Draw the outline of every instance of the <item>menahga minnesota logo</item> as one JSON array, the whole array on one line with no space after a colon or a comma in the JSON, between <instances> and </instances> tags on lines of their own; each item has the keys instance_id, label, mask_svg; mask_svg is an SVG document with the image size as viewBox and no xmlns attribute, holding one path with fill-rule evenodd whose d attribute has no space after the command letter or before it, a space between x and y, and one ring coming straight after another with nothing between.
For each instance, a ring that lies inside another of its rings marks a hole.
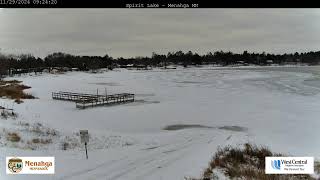
<instances>
[{"instance_id":1,"label":"menahga minnesota logo","mask_svg":"<svg viewBox=\"0 0 320 180\"><path fill-rule=\"evenodd\" d=\"M16 158L11 158L10 160L9 158L8 165L8 169L13 173L18 173L22 170L23 166L23 164L22 159Z\"/></svg>"},{"instance_id":2,"label":"menahga minnesota logo","mask_svg":"<svg viewBox=\"0 0 320 180\"><path fill-rule=\"evenodd\" d=\"M6 171L7 174L54 174L55 169L54 158L55 157L6 157L7 170Z\"/></svg>"}]
</instances>

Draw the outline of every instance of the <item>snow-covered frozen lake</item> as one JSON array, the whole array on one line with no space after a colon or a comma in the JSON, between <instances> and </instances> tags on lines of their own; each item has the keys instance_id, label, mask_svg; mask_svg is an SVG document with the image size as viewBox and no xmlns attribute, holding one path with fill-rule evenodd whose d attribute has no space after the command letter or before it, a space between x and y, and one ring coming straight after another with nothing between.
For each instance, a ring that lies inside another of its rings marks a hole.
<instances>
[{"instance_id":1,"label":"snow-covered frozen lake","mask_svg":"<svg viewBox=\"0 0 320 180\"><path fill-rule=\"evenodd\" d=\"M199 177L214 153L218 146L235 145L250 142L267 146L273 151L296 156L313 156L319 160L320 156L320 142L317 138L320 134L317 128L320 127L320 67L268 67L222 68L205 67L199 68L181 68L170 70L155 69L148 71L127 70L123 69L95 74L80 72L71 72L59 75L45 74L34 76L23 76L14 78L33 88L27 90L40 99L26 100L21 105L13 104L14 109L19 115L16 120L0 120L0 132L13 131L19 132L25 141L38 135L25 130L22 124L27 123L32 124L41 123L43 127L54 129L60 134L54 139L52 144L30 150L21 142L18 147L6 142L4 137L0 139L0 179L61 179L153 179L158 180L182 179L186 176ZM136 102L128 104L106 107L89 108L82 110L76 109L75 103L71 102L52 100L51 93L57 91L66 91L90 93L95 94L98 88L100 94L109 94L127 92L136 94ZM56 174L51 176L26 175L5 176L5 156L35 156L56 156ZM78 141L77 132L81 129L88 129L91 136L89 144L89 160L85 159L83 147ZM163 130L169 125L201 125L194 128L189 128L173 131ZM61 150L61 141L67 141L73 143L73 147L67 150ZM0 99L0 104L12 106L12 100Z\"/></svg>"}]
</instances>

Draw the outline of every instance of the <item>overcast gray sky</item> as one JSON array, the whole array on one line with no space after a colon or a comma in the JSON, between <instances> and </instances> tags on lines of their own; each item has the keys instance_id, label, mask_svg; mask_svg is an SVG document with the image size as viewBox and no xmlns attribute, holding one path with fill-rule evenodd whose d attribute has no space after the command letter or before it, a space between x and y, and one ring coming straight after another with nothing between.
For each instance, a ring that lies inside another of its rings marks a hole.
<instances>
[{"instance_id":1,"label":"overcast gray sky","mask_svg":"<svg viewBox=\"0 0 320 180\"><path fill-rule=\"evenodd\" d=\"M191 50L202 54L219 50L238 52L247 51L279 53L314 51L320 50L320 9L0 9L0 51L8 53L31 53L37 56L43 57L49 53L60 51L73 54L88 55L103 55L108 54L114 57L150 56L152 52L163 53L180 50L185 51Z\"/></svg>"}]
</instances>

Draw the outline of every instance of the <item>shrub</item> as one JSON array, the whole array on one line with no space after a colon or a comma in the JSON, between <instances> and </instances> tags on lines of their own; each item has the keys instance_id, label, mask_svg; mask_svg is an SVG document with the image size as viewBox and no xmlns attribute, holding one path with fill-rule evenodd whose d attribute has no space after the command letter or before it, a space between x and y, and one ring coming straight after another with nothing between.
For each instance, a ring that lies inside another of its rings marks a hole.
<instances>
[{"instance_id":1,"label":"shrub","mask_svg":"<svg viewBox=\"0 0 320 180\"><path fill-rule=\"evenodd\" d=\"M1 117L5 119L9 118L8 117L8 114L3 110L1 113Z\"/></svg>"},{"instance_id":2,"label":"shrub","mask_svg":"<svg viewBox=\"0 0 320 180\"><path fill-rule=\"evenodd\" d=\"M0 85L3 85L1 86L0 87L0 97L4 97L3 96L7 97L11 99L15 99L17 103L21 103L22 101L19 99L33 99L35 98L33 95L23 92L23 90L31 88L31 87L24 85L18 84L22 82L14 80L12 81L0 81Z\"/></svg>"},{"instance_id":3,"label":"shrub","mask_svg":"<svg viewBox=\"0 0 320 180\"><path fill-rule=\"evenodd\" d=\"M69 143L67 142L63 142L62 145L62 150L67 150L69 147Z\"/></svg>"},{"instance_id":4,"label":"shrub","mask_svg":"<svg viewBox=\"0 0 320 180\"><path fill-rule=\"evenodd\" d=\"M15 103L20 104L24 102L19 98L17 98L17 100L16 98L14 102L17 102Z\"/></svg>"},{"instance_id":5,"label":"shrub","mask_svg":"<svg viewBox=\"0 0 320 180\"><path fill-rule=\"evenodd\" d=\"M32 138L32 143L39 144L37 143L46 144L52 143L52 139L44 139L34 138L33 140Z\"/></svg>"},{"instance_id":6,"label":"shrub","mask_svg":"<svg viewBox=\"0 0 320 180\"><path fill-rule=\"evenodd\" d=\"M38 138L34 138L36 139L32 139L32 143L39 143L40 141L40 139Z\"/></svg>"},{"instance_id":7,"label":"shrub","mask_svg":"<svg viewBox=\"0 0 320 180\"><path fill-rule=\"evenodd\" d=\"M20 136L16 133L8 133L7 136L7 140L13 142L19 142L21 140Z\"/></svg>"},{"instance_id":8,"label":"shrub","mask_svg":"<svg viewBox=\"0 0 320 180\"><path fill-rule=\"evenodd\" d=\"M316 161L318 162L314 162L314 171L317 175L318 174L320 173L320 162Z\"/></svg>"},{"instance_id":9,"label":"shrub","mask_svg":"<svg viewBox=\"0 0 320 180\"><path fill-rule=\"evenodd\" d=\"M47 144L52 143L52 139L41 139L40 142L42 144Z\"/></svg>"},{"instance_id":10,"label":"shrub","mask_svg":"<svg viewBox=\"0 0 320 180\"><path fill-rule=\"evenodd\" d=\"M201 179L204 180L208 179L208 177L213 177L213 170L217 168L221 170L224 174L232 179L248 179L271 180L282 180L286 179L290 180L309 179L314 179L308 175L275 175L265 174L265 156L284 156L281 154L277 154L273 153L266 147L260 147L246 143L244 146L244 148L227 146L223 149L219 148L212 159L209 163L209 167L205 169L205 170Z\"/></svg>"}]
</instances>

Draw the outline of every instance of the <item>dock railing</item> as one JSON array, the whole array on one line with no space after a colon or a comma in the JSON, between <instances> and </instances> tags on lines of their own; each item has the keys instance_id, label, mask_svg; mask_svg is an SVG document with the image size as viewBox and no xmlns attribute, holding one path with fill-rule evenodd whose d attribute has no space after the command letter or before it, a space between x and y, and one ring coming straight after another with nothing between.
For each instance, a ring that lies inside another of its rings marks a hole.
<instances>
[{"instance_id":1,"label":"dock railing","mask_svg":"<svg viewBox=\"0 0 320 180\"><path fill-rule=\"evenodd\" d=\"M76 103L76 107L82 109L89 107L101 106L108 105L120 104L125 103L134 102L134 94L130 93L124 93L108 95L98 95L81 93L65 92L59 91L61 92L53 92L52 94L52 98L58 100L72 101Z\"/></svg>"}]
</instances>

